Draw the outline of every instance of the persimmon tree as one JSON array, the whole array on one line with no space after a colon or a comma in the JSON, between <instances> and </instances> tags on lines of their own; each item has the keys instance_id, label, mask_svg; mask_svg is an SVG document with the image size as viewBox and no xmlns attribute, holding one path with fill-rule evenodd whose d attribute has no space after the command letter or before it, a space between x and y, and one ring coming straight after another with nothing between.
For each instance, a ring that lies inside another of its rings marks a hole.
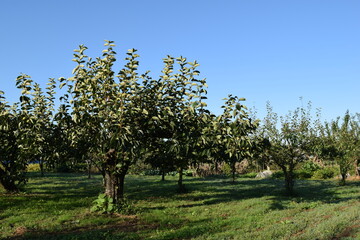
<instances>
[{"instance_id":1,"label":"persimmon tree","mask_svg":"<svg viewBox=\"0 0 360 240\"><path fill-rule=\"evenodd\" d=\"M125 176L129 167L138 156L142 137L144 134L141 128L142 117L146 114L146 109L142 109L141 103L142 99L140 84L138 83L139 77L136 71L138 66L136 50L132 49L128 51L126 60L127 62L124 68L117 74L113 71L113 65L116 60L113 42L109 41L104 44L108 47L103 52L103 56L94 60L85 55L86 47L82 45L75 52L73 61L78 64L73 71L74 76L66 80L61 78L60 87L68 86L68 94L71 98L69 102L72 108L71 114L74 125L71 130L71 139L75 145L84 139L91 141L87 146L87 150L94 153L99 156L97 164L101 167L104 178L105 195L112 199L113 203L117 203L123 198L124 190L124 182Z\"/></svg>"},{"instance_id":2,"label":"persimmon tree","mask_svg":"<svg viewBox=\"0 0 360 240\"><path fill-rule=\"evenodd\" d=\"M206 104L204 101L206 98L206 83L205 79L198 79L199 72L196 68L200 65L195 61L189 63L185 57L174 58L169 56L163 60L165 65L162 71L163 75L160 78L158 83L160 87L160 91L158 91L158 98L160 101L157 107L162 110L154 117L155 121L159 121L160 130L164 135L159 137L156 141L166 142L168 149L167 154L173 157L172 161L173 165L177 168L179 175L178 185L179 191L184 191L183 178L183 170L187 168L190 164L199 160L199 158L205 154L203 150L201 142L205 141L204 134L204 128L207 124L210 112L206 109Z\"/></svg>"},{"instance_id":3,"label":"persimmon tree","mask_svg":"<svg viewBox=\"0 0 360 240\"><path fill-rule=\"evenodd\" d=\"M33 85L31 103L30 101L31 107L30 115L31 119L30 132L32 141L30 143L29 149L30 151L28 156L30 161L35 161L39 163L40 168L42 176L44 175L44 164L49 161L53 159L56 147L53 140L55 138L54 134L54 127L53 121L55 93L56 83L54 79L49 79L45 94L39 84L35 83Z\"/></svg>"},{"instance_id":4,"label":"persimmon tree","mask_svg":"<svg viewBox=\"0 0 360 240\"><path fill-rule=\"evenodd\" d=\"M312 125L310 111L310 104L308 109L301 107L297 108L292 112L281 118L279 126L278 125L278 115L272 111L272 108L268 102L267 107L267 115L263 122L264 137L270 141L270 145L269 154L272 161L282 169L285 177L285 188L289 194L293 194L293 191L295 180L294 170L297 165L306 159L311 151L310 148L312 136Z\"/></svg>"},{"instance_id":5,"label":"persimmon tree","mask_svg":"<svg viewBox=\"0 0 360 240\"><path fill-rule=\"evenodd\" d=\"M347 110L344 116L341 123L339 117L337 119L325 124L323 139L325 150L332 150L323 152L330 154L330 157L336 161L340 168L341 182L344 185L346 182L347 175L352 167L356 162L359 158L360 154L359 151L359 147L360 139L358 122L353 118Z\"/></svg>"},{"instance_id":6,"label":"persimmon tree","mask_svg":"<svg viewBox=\"0 0 360 240\"><path fill-rule=\"evenodd\" d=\"M236 163L251 156L253 143L251 135L254 134L259 122L250 118L246 106L242 103L245 99L235 96L229 95L222 107L223 109L223 113L217 117L214 124L212 124L213 128L213 141L216 142L217 148L215 152L217 158L222 157L222 160L228 163L231 167L232 177L232 181L235 182L236 172Z\"/></svg>"},{"instance_id":7,"label":"persimmon tree","mask_svg":"<svg viewBox=\"0 0 360 240\"><path fill-rule=\"evenodd\" d=\"M67 96L64 95L72 109L70 114L74 125L69 130L73 145L80 146L79 142L87 142L85 150L92 155L103 173L105 194L113 203L120 203L124 196L124 180L130 166L139 159L144 159L148 154L152 142L168 140L170 146L168 150L176 154L177 167L184 168L188 161L192 147L196 143L189 141L194 139L193 134L197 131L192 131L195 127L191 124L202 119L198 113L204 106L199 95L205 93L201 86L205 84L204 80L198 80L194 77L199 73L195 70L197 63L188 63L184 57L176 59L179 69L179 73L173 75L174 58L170 57L164 59L165 65L162 75L159 80L154 80L148 76L148 72L140 75L137 71L139 63L137 51L133 49L128 50L125 65L117 74L113 69L116 58L116 53L113 48L115 44L111 41L106 41L107 48L103 51L103 55L94 60L85 55L86 47L82 45L75 52L73 60L78 64L73 71L74 76L68 79L60 79L60 88L67 86ZM197 98L201 100L192 101Z\"/></svg>"}]
</instances>

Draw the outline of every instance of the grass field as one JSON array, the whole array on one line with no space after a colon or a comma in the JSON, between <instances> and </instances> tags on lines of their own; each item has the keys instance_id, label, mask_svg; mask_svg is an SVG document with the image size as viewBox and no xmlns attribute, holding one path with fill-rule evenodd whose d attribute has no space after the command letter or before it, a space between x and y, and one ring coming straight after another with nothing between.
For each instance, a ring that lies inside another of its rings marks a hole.
<instances>
[{"instance_id":1,"label":"grass field","mask_svg":"<svg viewBox=\"0 0 360 240\"><path fill-rule=\"evenodd\" d=\"M185 184L188 192L184 194L176 194L176 177L170 177L164 182L159 181L161 177L145 176L127 176L126 188L127 196L132 202L135 212L130 215L115 214L111 215L91 213L89 209L101 190L101 176L96 176L90 180L79 174L49 174L45 177L32 173L24 193L14 195L0 194L0 239L7 239L201 239L356 239L360 239L360 181L349 182L347 186L338 186L337 181L296 181L297 197L284 196L282 180L272 180L240 179L234 184L223 178L185 178Z\"/></svg>"}]
</instances>

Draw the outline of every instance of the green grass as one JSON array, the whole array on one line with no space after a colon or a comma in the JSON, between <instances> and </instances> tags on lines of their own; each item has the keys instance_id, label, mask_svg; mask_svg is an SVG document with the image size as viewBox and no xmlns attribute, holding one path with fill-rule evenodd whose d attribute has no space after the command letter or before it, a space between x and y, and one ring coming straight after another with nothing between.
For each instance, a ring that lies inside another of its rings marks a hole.
<instances>
[{"instance_id":1,"label":"green grass","mask_svg":"<svg viewBox=\"0 0 360 240\"><path fill-rule=\"evenodd\" d=\"M101 191L101 176L95 176L92 180L81 174L48 174L44 177L32 172L23 194L10 195L0 192L0 239L146 239L360 239L360 181L349 182L347 186L339 186L336 181L298 180L296 184L297 195L293 198L284 195L282 180L239 179L234 185L228 179L216 178L203 179L186 177L185 184L188 192L184 194L176 193L176 177L168 177L165 182L159 181L161 177L151 176L127 176L126 189L127 197L132 201L136 214L128 216L118 214L108 215L93 213L89 210L93 202Z\"/></svg>"}]
</instances>

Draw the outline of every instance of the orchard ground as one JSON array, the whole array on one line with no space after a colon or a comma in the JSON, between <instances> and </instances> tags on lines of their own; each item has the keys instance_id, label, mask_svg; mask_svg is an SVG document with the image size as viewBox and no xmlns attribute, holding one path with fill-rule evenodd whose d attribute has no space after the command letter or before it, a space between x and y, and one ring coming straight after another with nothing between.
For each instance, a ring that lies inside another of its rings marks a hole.
<instances>
[{"instance_id":1,"label":"orchard ground","mask_svg":"<svg viewBox=\"0 0 360 240\"><path fill-rule=\"evenodd\" d=\"M95 174L91 180L82 174L64 174L48 173L44 178L38 173L30 173L28 182L23 193L12 195L0 191L0 238L7 239L360 239L360 180L349 181L346 186L339 186L337 180L296 180L296 196L290 197L284 194L283 180L271 179L264 180L240 178L233 185L228 178L199 178L187 177L184 182L188 193L180 194L176 192L177 177L167 176L167 180L162 182L158 176L135 176L131 175L126 177L126 196L132 202L127 214L103 214L90 212L90 208L102 189L102 177Z\"/></svg>"}]
</instances>

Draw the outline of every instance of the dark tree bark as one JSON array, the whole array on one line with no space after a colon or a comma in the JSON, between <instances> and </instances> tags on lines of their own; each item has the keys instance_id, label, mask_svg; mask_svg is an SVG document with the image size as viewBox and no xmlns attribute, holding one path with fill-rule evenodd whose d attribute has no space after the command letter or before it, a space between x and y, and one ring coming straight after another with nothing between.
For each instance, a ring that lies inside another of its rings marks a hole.
<instances>
[{"instance_id":1,"label":"dark tree bark","mask_svg":"<svg viewBox=\"0 0 360 240\"><path fill-rule=\"evenodd\" d=\"M123 200L124 196L124 189L125 177L129 168L130 165L128 161L124 161L122 167L120 168L116 167L117 163L117 155L116 150L113 149L109 150L105 157L105 163L103 167L104 169L104 179L105 195L113 199L113 203L115 204L119 203Z\"/></svg>"},{"instance_id":2,"label":"dark tree bark","mask_svg":"<svg viewBox=\"0 0 360 240\"><path fill-rule=\"evenodd\" d=\"M343 173L341 173L341 176L340 185L346 185L346 180L347 176L346 172L345 174Z\"/></svg>"},{"instance_id":3,"label":"dark tree bark","mask_svg":"<svg viewBox=\"0 0 360 240\"><path fill-rule=\"evenodd\" d=\"M235 183L236 173L236 162L232 162L231 164L232 176L232 183Z\"/></svg>"},{"instance_id":4,"label":"dark tree bark","mask_svg":"<svg viewBox=\"0 0 360 240\"><path fill-rule=\"evenodd\" d=\"M285 186L286 190L289 195L293 195L294 193L293 189L295 181L293 180L295 180L294 176L293 169L286 169L286 167L283 167L282 169L284 173L285 181Z\"/></svg>"},{"instance_id":5,"label":"dark tree bark","mask_svg":"<svg viewBox=\"0 0 360 240\"><path fill-rule=\"evenodd\" d=\"M126 174L127 171L122 173L118 176L118 183L117 194L116 192L117 196L117 202L121 201L124 197L125 178Z\"/></svg>"},{"instance_id":6,"label":"dark tree bark","mask_svg":"<svg viewBox=\"0 0 360 240\"><path fill-rule=\"evenodd\" d=\"M113 203L116 203L118 198L116 189L118 185L118 179L116 175L115 176L116 165L117 155L115 150L114 149L110 149L107 153L105 157L105 162L103 167L104 169L104 179L105 195L113 199Z\"/></svg>"},{"instance_id":7,"label":"dark tree bark","mask_svg":"<svg viewBox=\"0 0 360 240\"><path fill-rule=\"evenodd\" d=\"M116 189L117 184L117 180L115 175L109 170L105 170L104 187L105 185L105 195L113 199L113 202L116 202L116 198L117 198L115 189Z\"/></svg>"},{"instance_id":8,"label":"dark tree bark","mask_svg":"<svg viewBox=\"0 0 360 240\"><path fill-rule=\"evenodd\" d=\"M39 164L41 173L41 177L44 177L45 176L44 171L44 163L42 159L41 158Z\"/></svg>"},{"instance_id":9,"label":"dark tree bark","mask_svg":"<svg viewBox=\"0 0 360 240\"><path fill-rule=\"evenodd\" d=\"M6 174L5 170L4 170L0 168L0 182L1 184L7 192L14 193L19 192L20 189L19 188L14 179L13 179Z\"/></svg>"},{"instance_id":10,"label":"dark tree bark","mask_svg":"<svg viewBox=\"0 0 360 240\"><path fill-rule=\"evenodd\" d=\"M219 172L219 170L218 161L215 161L214 165L215 163L215 173L218 174Z\"/></svg>"},{"instance_id":11,"label":"dark tree bark","mask_svg":"<svg viewBox=\"0 0 360 240\"><path fill-rule=\"evenodd\" d=\"M90 160L85 161L87 162L87 168L88 172L87 170L88 174L88 179L91 179L91 169L92 165Z\"/></svg>"},{"instance_id":12,"label":"dark tree bark","mask_svg":"<svg viewBox=\"0 0 360 240\"><path fill-rule=\"evenodd\" d=\"M162 170L162 176L161 181L165 181L165 172L166 171Z\"/></svg>"},{"instance_id":13,"label":"dark tree bark","mask_svg":"<svg viewBox=\"0 0 360 240\"><path fill-rule=\"evenodd\" d=\"M178 191L181 193L185 192L185 187L183 183L183 168L179 168L178 173L179 173L178 186Z\"/></svg>"}]
</instances>

